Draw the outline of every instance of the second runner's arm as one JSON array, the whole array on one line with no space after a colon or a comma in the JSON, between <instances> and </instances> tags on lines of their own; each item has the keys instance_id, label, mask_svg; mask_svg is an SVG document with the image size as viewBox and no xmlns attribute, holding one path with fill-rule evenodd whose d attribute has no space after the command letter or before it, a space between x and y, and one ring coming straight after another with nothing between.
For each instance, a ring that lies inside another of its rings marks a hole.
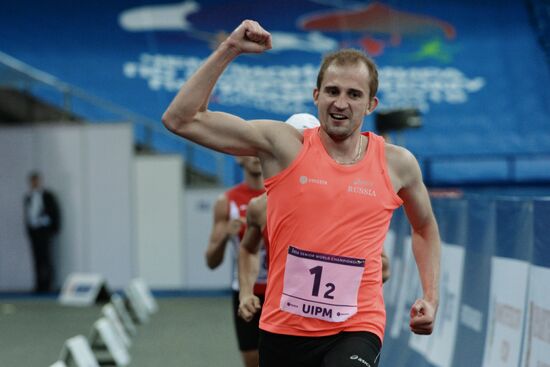
<instances>
[{"instance_id":1,"label":"second runner's arm","mask_svg":"<svg viewBox=\"0 0 550 367\"><path fill-rule=\"evenodd\" d=\"M262 214L256 204L253 198L248 207L247 214L247 228L240 245L238 264L239 284L239 298L240 302L238 314L246 321L250 321L261 307L259 298L253 294L254 286L259 274L260 264L260 249L262 237L262 223L260 223Z\"/></svg>"},{"instance_id":2,"label":"second runner's arm","mask_svg":"<svg viewBox=\"0 0 550 367\"><path fill-rule=\"evenodd\" d=\"M229 206L227 198L225 195L221 195L216 201L214 206L213 221L213 226L210 234L208 246L205 255L207 266L211 269L217 268L223 261L227 242L230 236L238 233L242 225L242 221L237 219L231 220L229 218Z\"/></svg>"}]
</instances>

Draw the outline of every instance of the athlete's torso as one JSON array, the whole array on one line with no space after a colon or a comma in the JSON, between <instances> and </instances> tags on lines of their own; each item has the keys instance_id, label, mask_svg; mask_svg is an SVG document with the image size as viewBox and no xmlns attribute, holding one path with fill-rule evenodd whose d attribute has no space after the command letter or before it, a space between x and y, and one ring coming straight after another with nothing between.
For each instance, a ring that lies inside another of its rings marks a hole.
<instances>
[{"instance_id":1,"label":"athlete's torso","mask_svg":"<svg viewBox=\"0 0 550 367\"><path fill-rule=\"evenodd\" d=\"M286 169L265 181L268 194L267 225L269 236L269 281L260 326L264 330L282 334L316 336L335 334L341 331L371 331L383 339L385 323L385 312L382 294L381 263L382 246L393 211L403 203L394 192L387 171L383 139L372 133L363 134L368 138L367 150L363 159L354 165L340 165L333 160L325 150L319 138L318 129L304 130L304 145L296 160Z\"/></svg>"}]
</instances>

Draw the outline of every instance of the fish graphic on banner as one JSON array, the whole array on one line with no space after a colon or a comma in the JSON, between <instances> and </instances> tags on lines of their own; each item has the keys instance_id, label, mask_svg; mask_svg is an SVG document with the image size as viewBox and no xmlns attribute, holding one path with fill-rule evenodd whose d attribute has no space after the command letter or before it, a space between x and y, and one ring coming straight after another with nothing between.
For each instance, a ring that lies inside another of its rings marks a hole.
<instances>
[{"instance_id":1,"label":"fish graphic on banner","mask_svg":"<svg viewBox=\"0 0 550 367\"><path fill-rule=\"evenodd\" d=\"M359 39L359 44L372 56L378 56L382 54L388 42L374 38L374 35L389 37L389 44L394 47L399 46L405 37L430 37L441 34L448 40L456 38L456 30L452 25L445 21L430 16L401 11L379 2L373 2L365 7L351 10L335 10L303 16L299 22L301 28L307 31L338 32L357 32L368 35Z\"/></svg>"}]
</instances>

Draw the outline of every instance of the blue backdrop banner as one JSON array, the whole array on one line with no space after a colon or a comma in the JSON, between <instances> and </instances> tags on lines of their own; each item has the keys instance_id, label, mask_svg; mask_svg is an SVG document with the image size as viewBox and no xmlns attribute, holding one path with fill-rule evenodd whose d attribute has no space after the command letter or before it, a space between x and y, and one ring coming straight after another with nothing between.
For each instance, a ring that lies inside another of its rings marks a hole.
<instances>
[{"instance_id":1,"label":"blue backdrop banner","mask_svg":"<svg viewBox=\"0 0 550 367\"><path fill-rule=\"evenodd\" d=\"M388 1L322 0L285 0L259 3L255 0L147 1L132 0L79 2L64 0L49 2L34 0L20 0L5 3L0 14L0 50L64 81L160 122L160 117L179 87L205 59L216 45L244 19L257 19L273 36L273 50L264 55L243 55L232 64L220 80L214 92L210 107L239 115L247 119L268 118L283 120L295 112L316 112L311 98L319 63L323 54L343 47L361 48L374 58L380 69L380 110L407 107L416 107L422 112L423 128L406 131L400 140L419 157L450 155L550 153L550 71L529 20L526 5L521 1L466 0L462 1L398 0ZM507 165L497 158L497 162L469 162L463 170L457 165L436 171L444 181L454 177L465 177L475 169L478 175L500 180ZM160 137L155 144L170 146L169 142ZM74 106L83 114L88 113L85 106ZM369 116L365 129L372 129L372 120ZM136 131L137 136L144 140L144 131Z\"/></svg>"}]
</instances>

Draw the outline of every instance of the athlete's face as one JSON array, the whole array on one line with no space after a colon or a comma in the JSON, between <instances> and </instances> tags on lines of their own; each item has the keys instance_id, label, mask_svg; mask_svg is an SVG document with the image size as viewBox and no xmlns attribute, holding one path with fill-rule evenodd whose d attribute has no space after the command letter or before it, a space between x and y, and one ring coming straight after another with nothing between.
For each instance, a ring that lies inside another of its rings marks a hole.
<instances>
[{"instance_id":1,"label":"athlete's face","mask_svg":"<svg viewBox=\"0 0 550 367\"><path fill-rule=\"evenodd\" d=\"M255 176L256 175L261 175L262 173L262 169L261 164L259 158L251 156L244 156L242 157L238 157L238 161L242 168L250 174Z\"/></svg>"},{"instance_id":2,"label":"athlete's face","mask_svg":"<svg viewBox=\"0 0 550 367\"><path fill-rule=\"evenodd\" d=\"M360 130L364 117L370 113L376 106L378 102L377 97L369 102L369 87L368 89L369 75L368 69L364 63L358 63L350 65L340 65L332 64L326 70L320 89L315 89L313 97L318 109L318 113L322 129L331 137L336 140L341 140L345 139L355 131Z\"/></svg>"}]
</instances>

